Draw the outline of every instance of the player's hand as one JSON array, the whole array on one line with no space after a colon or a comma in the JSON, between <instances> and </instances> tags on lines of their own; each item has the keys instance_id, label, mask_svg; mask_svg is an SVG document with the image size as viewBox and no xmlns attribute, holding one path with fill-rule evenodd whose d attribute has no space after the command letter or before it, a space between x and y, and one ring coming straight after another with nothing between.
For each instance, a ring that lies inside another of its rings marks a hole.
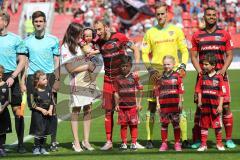
<instances>
[{"instance_id":1,"label":"player's hand","mask_svg":"<svg viewBox=\"0 0 240 160\"><path fill-rule=\"evenodd\" d=\"M154 84L158 84L159 81L162 75L163 74L159 73L160 72L155 69L151 67L150 68L149 66L148 71L150 75L150 81Z\"/></svg>"},{"instance_id":2,"label":"player's hand","mask_svg":"<svg viewBox=\"0 0 240 160\"><path fill-rule=\"evenodd\" d=\"M203 103L198 100L199 102L198 103L198 107L201 108L202 104Z\"/></svg>"},{"instance_id":3,"label":"player's hand","mask_svg":"<svg viewBox=\"0 0 240 160\"><path fill-rule=\"evenodd\" d=\"M12 86L14 82L14 78L13 77L9 77L6 82L6 84L9 86L7 87L11 87Z\"/></svg>"},{"instance_id":4,"label":"player's hand","mask_svg":"<svg viewBox=\"0 0 240 160\"><path fill-rule=\"evenodd\" d=\"M221 107L223 106L218 106L217 108L217 112L218 114L222 113L223 108Z\"/></svg>"},{"instance_id":5,"label":"player's hand","mask_svg":"<svg viewBox=\"0 0 240 160\"><path fill-rule=\"evenodd\" d=\"M220 75L224 76L226 72L226 70L222 69L220 70L219 71L218 69L217 74L222 74Z\"/></svg>"},{"instance_id":6,"label":"player's hand","mask_svg":"<svg viewBox=\"0 0 240 160\"><path fill-rule=\"evenodd\" d=\"M48 111L46 109L42 109L41 111L43 115L46 115L44 116L48 115Z\"/></svg>"},{"instance_id":7,"label":"player's hand","mask_svg":"<svg viewBox=\"0 0 240 160\"><path fill-rule=\"evenodd\" d=\"M179 108L180 113L183 109L183 105L181 101L178 106Z\"/></svg>"},{"instance_id":8,"label":"player's hand","mask_svg":"<svg viewBox=\"0 0 240 160\"><path fill-rule=\"evenodd\" d=\"M156 111L160 113L160 104L157 104Z\"/></svg>"},{"instance_id":9,"label":"player's hand","mask_svg":"<svg viewBox=\"0 0 240 160\"><path fill-rule=\"evenodd\" d=\"M183 63L181 64L180 65L177 69L177 71L180 75L180 77L184 78L186 75L186 65Z\"/></svg>"},{"instance_id":10,"label":"player's hand","mask_svg":"<svg viewBox=\"0 0 240 160\"><path fill-rule=\"evenodd\" d=\"M138 111L141 111L142 110L142 106L140 105L138 105L137 108Z\"/></svg>"},{"instance_id":11,"label":"player's hand","mask_svg":"<svg viewBox=\"0 0 240 160\"><path fill-rule=\"evenodd\" d=\"M116 112L120 111L120 109L118 105L115 106L115 111L118 111Z\"/></svg>"},{"instance_id":12,"label":"player's hand","mask_svg":"<svg viewBox=\"0 0 240 160\"><path fill-rule=\"evenodd\" d=\"M51 109L48 110L48 115L51 116L52 116L53 113Z\"/></svg>"},{"instance_id":13,"label":"player's hand","mask_svg":"<svg viewBox=\"0 0 240 160\"><path fill-rule=\"evenodd\" d=\"M59 80L55 80L55 81L52 87L52 92L56 92L59 91L60 87L60 81Z\"/></svg>"}]
</instances>

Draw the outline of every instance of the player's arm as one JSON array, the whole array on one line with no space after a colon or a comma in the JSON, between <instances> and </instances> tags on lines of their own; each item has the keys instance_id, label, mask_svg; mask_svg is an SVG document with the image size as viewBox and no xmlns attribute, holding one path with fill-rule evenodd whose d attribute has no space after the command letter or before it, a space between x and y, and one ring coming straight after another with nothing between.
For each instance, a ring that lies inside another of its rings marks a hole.
<instances>
[{"instance_id":1,"label":"player's arm","mask_svg":"<svg viewBox=\"0 0 240 160\"><path fill-rule=\"evenodd\" d=\"M24 62L26 62L23 70L22 71L21 82L20 83L21 91L24 92L26 91L26 84L25 83L27 79L27 72L29 65L29 61L27 57L26 56L26 61Z\"/></svg>"},{"instance_id":2,"label":"player's arm","mask_svg":"<svg viewBox=\"0 0 240 160\"><path fill-rule=\"evenodd\" d=\"M230 50L226 52L226 57L225 62L222 68L218 73L222 74L223 76L225 74L233 59L233 54L232 50Z\"/></svg>"},{"instance_id":3,"label":"player's arm","mask_svg":"<svg viewBox=\"0 0 240 160\"><path fill-rule=\"evenodd\" d=\"M132 50L134 54L135 64L138 65L140 61L140 53L138 48L134 43L129 41L130 42L126 42L128 43L126 44L128 48L130 48Z\"/></svg>"},{"instance_id":4,"label":"player's arm","mask_svg":"<svg viewBox=\"0 0 240 160\"><path fill-rule=\"evenodd\" d=\"M198 100L198 107L201 107L202 105L202 92L201 87L202 81L202 77L199 77L199 78L196 85L195 90L196 94L197 92Z\"/></svg>"},{"instance_id":5,"label":"player's arm","mask_svg":"<svg viewBox=\"0 0 240 160\"><path fill-rule=\"evenodd\" d=\"M199 74L203 73L202 72L202 70L199 63L198 56L198 52L197 51L193 51L193 49L190 53L191 57L191 61L194 67Z\"/></svg>"},{"instance_id":6,"label":"player's arm","mask_svg":"<svg viewBox=\"0 0 240 160\"><path fill-rule=\"evenodd\" d=\"M136 84L136 90L137 88L135 95L136 93L136 99L137 109L140 110L142 109L142 105L141 105L143 93L143 86L140 82L139 76L138 75L134 75L134 80Z\"/></svg>"},{"instance_id":7,"label":"player's arm","mask_svg":"<svg viewBox=\"0 0 240 160\"><path fill-rule=\"evenodd\" d=\"M178 105L181 112L183 108L183 104L184 98L183 100L184 88L183 82L180 74L178 78L178 83L179 97L179 104Z\"/></svg>"},{"instance_id":8,"label":"player's arm","mask_svg":"<svg viewBox=\"0 0 240 160\"><path fill-rule=\"evenodd\" d=\"M178 48L180 51L182 55L182 63L186 65L188 63L189 57L189 53L187 47L187 42L183 32L181 29L179 29L178 34L177 42Z\"/></svg>"},{"instance_id":9,"label":"player's arm","mask_svg":"<svg viewBox=\"0 0 240 160\"><path fill-rule=\"evenodd\" d=\"M181 112L183 108L183 94L179 94L179 102L178 106L180 110Z\"/></svg>"},{"instance_id":10,"label":"player's arm","mask_svg":"<svg viewBox=\"0 0 240 160\"><path fill-rule=\"evenodd\" d=\"M202 72L202 70L199 64L199 59L198 61L199 55L197 49L198 51L198 47L195 36L196 36L195 33L192 37L192 42L191 40L192 46L190 53L191 61L194 67L199 74L203 73Z\"/></svg>"},{"instance_id":11,"label":"player's arm","mask_svg":"<svg viewBox=\"0 0 240 160\"><path fill-rule=\"evenodd\" d=\"M116 109L114 110L119 111L119 98L120 100L118 92L114 92L115 108Z\"/></svg>"},{"instance_id":12,"label":"player's arm","mask_svg":"<svg viewBox=\"0 0 240 160\"><path fill-rule=\"evenodd\" d=\"M232 42L230 34L226 32L226 36L225 34L227 40L226 41L226 57L225 62L222 68L219 72L220 74L224 75L226 72L231 63L233 58L233 54L232 50L233 46L233 42Z\"/></svg>"},{"instance_id":13,"label":"player's arm","mask_svg":"<svg viewBox=\"0 0 240 160\"><path fill-rule=\"evenodd\" d=\"M142 59L144 63L144 65L145 65L147 69L151 68L151 63L149 58L149 54L152 52L151 47L151 43L148 33L149 35L148 31L144 36L143 40L142 41Z\"/></svg>"},{"instance_id":14,"label":"player's arm","mask_svg":"<svg viewBox=\"0 0 240 160\"><path fill-rule=\"evenodd\" d=\"M52 91L55 92L57 92L59 90L60 86L60 57L59 42L57 38L55 44L53 47L52 52L53 54L54 68L55 81L52 87Z\"/></svg>"}]
</instances>

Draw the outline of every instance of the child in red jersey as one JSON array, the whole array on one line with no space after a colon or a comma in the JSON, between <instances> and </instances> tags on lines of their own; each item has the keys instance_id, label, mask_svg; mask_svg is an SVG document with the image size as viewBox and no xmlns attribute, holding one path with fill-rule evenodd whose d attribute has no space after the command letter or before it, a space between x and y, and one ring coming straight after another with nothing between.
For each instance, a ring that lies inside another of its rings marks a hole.
<instances>
[{"instance_id":1,"label":"child in red jersey","mask_svg":"<svg viewBox=\"0 0 240 160\"><path fill-rule=\"evenodd\" d=\"M117 77L114 82L114 87L115 91L114 93L115 105L115 109L118 113L118 122L121 126L121 135L122 143L120 147L121 150L126 150L127 148L127 128L129 125L132 141L130 148L132 150L137 150L137 146L136 146L138 134L138 110L141 110L141 91L143 88L139 81L139 77L135 74L131 72L130 72L132 65L131 61L131 57L127 56L123 56L122 58L121 71L121 75L117 76Z\"/></svg>"},{"instance_id":2,"label":"child in red jersey","mask_svg":"<svg viewBox=\"0 0 240 160\"><path fill-rule=\"evenodd\" d=\"M200 109L200 116L201 138L201 145L198 149L198 151L203 151L207 150L207 146L208 128L212 128L215 129L216 140L217 142L216 146L218 150L222 151L225 150L225 149L222 143L222 137L221 130L222 126L221 115L223 108L223 97L226 92L226 89L224 85L223 77L221 74L217 74L216 70L215 69L217 62L217 60L214 54L211 54L207 53L202 60L204 72L205 74L201 75L197 83L196 88L196 93L198 93L198 106Z\"/></svg>"},{"instance_id":3,"label":"child in red jersey","mask_svg":"<svg viewBox=\"0 0 240 160\"><path fill-rule=\"evenodd\" d=\"M176 151L182 151L180 140L180 125L179 127L180 119L180 113L183 107L182 103L183 99L183 95L184 91L182 79L178 72L174 71L173 69L175 64L175 60L173 56L168 55L163 58L163 66L164 70L162 75L158 82L158 85L156 86L156 90L155 92L157 100L157 107L159 111L160 115L161 129L162 144L159 150L160 151L164 151L168 150L167 138L168 136L168 125L171 121L174 129L174 133L175 143L174 147Z\"/></svg>"}]
</instances>

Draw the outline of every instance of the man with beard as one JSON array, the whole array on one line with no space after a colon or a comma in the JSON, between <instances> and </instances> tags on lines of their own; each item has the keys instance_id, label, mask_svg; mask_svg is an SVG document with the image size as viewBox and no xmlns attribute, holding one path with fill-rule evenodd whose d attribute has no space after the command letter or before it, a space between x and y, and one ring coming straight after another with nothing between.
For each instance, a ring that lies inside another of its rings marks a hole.
<instances>
[{"instance_id":1,"label":"man with beard","mask_svg":"<svg viewBox=\"0 0 240 160\"><path fill-rule=\"evenodd\" d=\"M113 118L114 110L115 106L114 101L114 92L113 83L115 78L120 74L120 70L121 58L122 56L126 55L126 48L130 48L133 51L136 65L137 64L139 64L140 56L138 48L123 34L118 32L111 32L109 26L102 20L96 20L94 23L94 28L98 37L97 44L100 48L100 52L103 58L104 64L105 76L104 74L103 95L103 104L102 106L104 110L105 108L105 128L107 141L103 147L102 146L101 150L108 150L112 148L112 139L113 123L114 125ZM142 146L137 143L137 149L142 148Z\"/></svg>"},{"instance_id":2,"label":"man with beard","mask_svg":"<svg viewBox=\"0 0 240 160\"><path fill-rule=\"evenodd\" d=\"M233 116L230 110L230 104L231 100L229 80L226 72L232 61L233 57L232 49L233 45L231 38L228 32L217 27L217 12L215 8L209 7L204 10L204 18L206 26L205 28L199 31L194 33L192 39L191 60L193 64L199 75L203 74L203 67L202 60L206 53L210 52L216 56L217 60L216 68L218 73L224 75L224 81L226 88L226 95L224 96L223 109L222 120L223 118L223 124L225 128L226 136L226 146L229 148L235 148L236 146L232 140ZM193 141L195 142L192 146L192 148L200 148L200 137L201 133L199 126L200 110L197 108L195 115L193 133ZM195 95L195 101L197 104L197 98Z\"/></svg>"}]
</instances>

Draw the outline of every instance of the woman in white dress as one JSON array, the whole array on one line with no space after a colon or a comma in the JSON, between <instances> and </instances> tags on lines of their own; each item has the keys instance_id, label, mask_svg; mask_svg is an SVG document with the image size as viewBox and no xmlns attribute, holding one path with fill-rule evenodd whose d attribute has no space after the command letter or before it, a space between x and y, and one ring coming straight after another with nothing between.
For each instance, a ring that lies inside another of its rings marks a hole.
<instances>
[{"instance_id":1,"label":"woman in white dress","mask_svg":"<svg viewBox=\"0 0 240 160\"><path fill-rule=\"evenodd\" d=\"M74 151L79 152L84 151L81 149L94 150L91 146L89 142L89 138L91 119L91 105L94 99L93 91L90 87L91 83L90 73L94 70L95 66L91 61L87 60L79 45L79 41L81 37L83 29L82 25L75 23L71 23L68 28L64 36L63 42L61 48L61 53L62 63L64 65L70 76L70 89L71 87L70 96L70 100L71 122L72 130L74 139L73 146ZM82 108L83 112L83 131L84 129L83 135L84 139L80 144L78 134L78 124L79 114Z\"/></svg>"}]
</instances>

